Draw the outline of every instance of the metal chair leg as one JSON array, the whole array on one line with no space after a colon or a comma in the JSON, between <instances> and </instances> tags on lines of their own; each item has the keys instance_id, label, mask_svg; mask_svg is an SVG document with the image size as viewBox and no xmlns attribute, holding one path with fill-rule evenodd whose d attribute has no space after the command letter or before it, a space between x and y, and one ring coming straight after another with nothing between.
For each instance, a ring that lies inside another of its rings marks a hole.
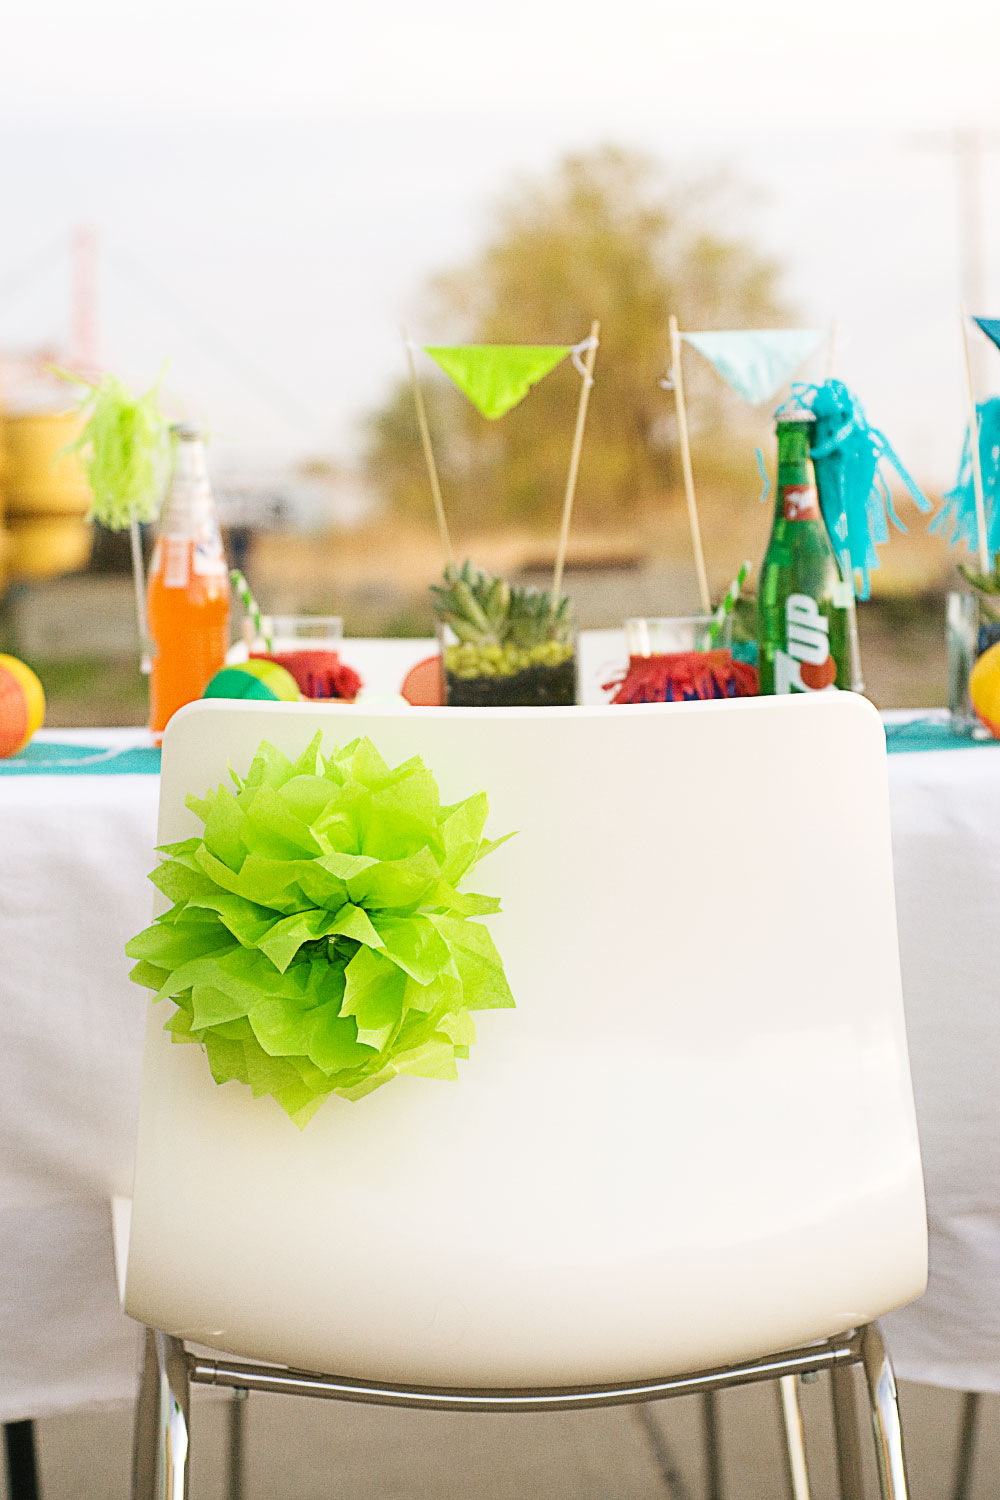
<instances>
[{"instance_id":1,"label":"metal chair leg","mask_svg":"<svg viewBox=\"0 0 1000 1500\"><path fill-rule=\"evenodd\" d=\"M133 1500L187 1500L187 1459L189 1443L189 1388L187 1356L180 1341L164 1333L146 1329L144 1359L137 1409L133 1463Z\"/></svg>"},{"instance_id":2,"label":"metal chair leg","mask_svg":"<svg viewBox=\"0 0 1000 1500\"><path fill-rule=\"evenodd\" d=\"M8 1500L40 1500L40 1490L35 1442L34 1423L28 1419L4 1424L4 1439Z\"/></svg>"},{"instance_id":3,"label":"metal chair leg","mask_svg":"<svg viewBox=\"0 0 1000 1500\"><path fill-rule=\"evenodd\" d=\"M723 1500L723 1480L717 1392L713 1390L706 1390L701 1396L701 1410L703 1434L703 1449L705 1457L706 1475L705 1490L706 1500Z\"/></svg>"},{"instance_id":4,"label":"metal chair leg","mask_svg":"<svg viewBox=\"0 0 1000 1500\"><path fill-rule=\"evenodd\" d=\"M785 1439L786 1476L790 1500L810 1500L810 1493L802 1419L795 1376L788 1375L780 1378L777 1387L778 1399Z\"/></svg>"},{"instance_id":5,"label":"metal chair leg","mask_svg":"<svg viewBox=\"0 0 1000 1500\"><path fill-rule=\"evenodd\" d=\"M860 1331L860 1352L867 1385L875 1441L880 1490L883 1500L907 1500L908 1494L896 1385L891 1363L877 1327L870 1324Z\"/></svg>"},{"instance_id":6,"label":"metal chair leg","mask_svg":"<svg viewBox=\"0 0 1000 1500\"><path fill-rule=\"evenodd\" d=\"M133 1436L132 1469L132 1500L145 1500L154 1493L159 1403L158 1393L159 1375L154 1332L146 1328L144 1335L142 1359L136 1405Z\"/></svg>"},{"instance_id":7,"label":"metal chair leg","mask_svg":"<svg viewBox=\"0 0 1000 1500\"><path fill-rule=\"evenodd\" d=\"M635 1403L629 1408L634 1420L642 1432L656 1466L661 1481L663 1494L673 1500L691 1500L690 1492L663 1431L653 1415L653 1403Z\"/></svg>"},{"instance_id":8,"label":"metal chair leg","mask_svg":"<svg viewBox=\"0 0 1000 1500\"><path fill-rule=\"evenodd\" d=\"M244 1489L245 1465L245 1420L246 1404L249 1394L245 1389L233 1388L228 1408L227 1436L228 1440L227 1449L228 1468L226 1500L242 1500Z\"/></svg>"},{"instance_id":9,"label":"metal chair leg","mask_svg":"<svg viewBox=\"0 0 1000 1500\"><path fill-rule=\"evenodd\" d=\"M961 1424L952 1500L967 1500L971 1483L980 1400L980 1394L976 1392L966 1392L963 1397Z\"/></svg>"},{"instance_id":10,"label":"metal chair leg","mask_svg":"<svg viewBox=\"0 0 1000 1500\"><path fill-rule=\"evenodd\" d=\"M854 1373L852 1368L835 1367L831 1372L831 1391L836 1452L841 1500L864 1500L864 1486Z\"/></svg>"}]
</instances>

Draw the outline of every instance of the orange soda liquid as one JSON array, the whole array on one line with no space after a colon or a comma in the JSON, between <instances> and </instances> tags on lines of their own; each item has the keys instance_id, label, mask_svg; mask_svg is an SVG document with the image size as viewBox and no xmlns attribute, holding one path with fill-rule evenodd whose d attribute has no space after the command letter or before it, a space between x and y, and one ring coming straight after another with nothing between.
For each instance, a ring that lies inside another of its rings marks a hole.
<instances>
[{"instance_id":1,"label":"orange soda liquid","mask_svg":"<svg viewBox=\"0 0 1000 1500\"><path fill-rule=\"evenodd\" d=\"M196 540L168 535L159 539L153 557L147 592L148 625L154 648L150 681L150 729L158 739L170 718L181 706L200 698L210 678L224 665L229 643L229 583L223 560L206 568Z\"/></svg>"}]
</instances>

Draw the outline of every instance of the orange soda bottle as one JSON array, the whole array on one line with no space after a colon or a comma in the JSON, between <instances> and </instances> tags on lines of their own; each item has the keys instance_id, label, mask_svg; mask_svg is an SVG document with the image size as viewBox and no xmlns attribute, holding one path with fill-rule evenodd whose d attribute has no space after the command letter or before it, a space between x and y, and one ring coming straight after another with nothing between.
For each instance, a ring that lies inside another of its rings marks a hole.
<instances>
[{"instance_id":1,"label":"orange soda bottle","mask_svg":"<svg viewBox=\"0 0 1000 1500\"><path fill-rule=\"evenodd\" d=\"M199 432L187 425L174 427L174 466L150 567L147 595L147 614L152 653L149 726L158 740L172 714L185 704L200 698L209 680L224 664L229 642L229 579Z\"/></svg>"}]
</instances>

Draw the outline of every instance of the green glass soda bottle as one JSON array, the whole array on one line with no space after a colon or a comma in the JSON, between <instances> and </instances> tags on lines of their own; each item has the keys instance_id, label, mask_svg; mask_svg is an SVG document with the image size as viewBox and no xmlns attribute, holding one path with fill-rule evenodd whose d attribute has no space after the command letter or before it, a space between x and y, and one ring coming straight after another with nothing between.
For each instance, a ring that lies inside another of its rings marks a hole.
<instances>
[{"instance_id":1,"label":"green glass soda bottle","mask_svg":"<svg viewBox=\"0 0 1000 1500\"><path fill-rule=\"evenodd\" d=\"M820 509L810 458L814 416L805 408L785 405L777 418L778 472L774 523L760 573L758 592L758 627L760 694L820 691L834 687L844 689L851 687L849 613L852 595L851 584L844 582Z\"/></svg>"}]
</instances>

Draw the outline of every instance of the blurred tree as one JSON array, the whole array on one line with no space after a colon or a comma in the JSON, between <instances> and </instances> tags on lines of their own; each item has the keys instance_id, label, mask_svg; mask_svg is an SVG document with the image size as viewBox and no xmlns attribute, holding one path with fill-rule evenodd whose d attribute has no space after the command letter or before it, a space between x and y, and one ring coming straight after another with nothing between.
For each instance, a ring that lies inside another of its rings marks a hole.
<instances>
[{"instance_id":1,"label":"blurred tree","mask_svg":"<svg viewBox=\"0 0 1000 1500\"><path fill-rule=\"evenodd\" d=\"M668 366L668 315L676 312L682 329L775 326L789 316L775 292L779 268L748 244L713 226L723 223L732 191L723 180L674 183L654 161L629 151L608 147L564 159L550 179L523 185L499 208L493 238L469 266L431 281L423 324L434 331L426 342L573 343L587 336L592 318L600 318L601 336L575 510L578 519L628 518L679 485L673 401L658 385ZM448 513L457 528L516 522L552 527L559 515L579 391L579 377L568 360L538 385L521 405L497 422L487 422L419 352L417 362ZM404 380L367 423L366 477L393 513L429 517L430 498L410 388ZM685 358L686 387L700 482L732 481L734 461L744 477L756 472L734 435L748 424L745 408L695 354Z\"/></svg>"}]
</instances>

